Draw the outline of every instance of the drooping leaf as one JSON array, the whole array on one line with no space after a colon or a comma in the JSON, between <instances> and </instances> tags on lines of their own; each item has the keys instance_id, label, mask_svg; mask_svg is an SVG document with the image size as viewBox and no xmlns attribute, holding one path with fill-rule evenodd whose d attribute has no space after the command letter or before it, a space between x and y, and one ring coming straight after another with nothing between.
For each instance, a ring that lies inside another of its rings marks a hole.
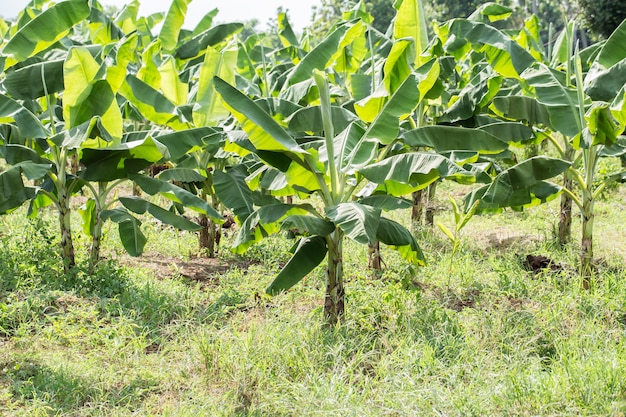
<instances>
[{"instance_id":1,"label":"drooping leaf","mask_svg":"<svg viewBox=\"0 0 626 417\"><path fill-rule=\"evenodd\" d=\"M250 246L264 238L280 232L282 220L292 215L306 215L315 211L310 205L295 205L279 203L277 204L265 205L255 211L242 223L238 234L233 245L234 251L239 254L245 252Z\"/></svg>"},{"instance_id":2,"label":"drooping leaf","mask_svg":"<svg viewBox=\"0 0 626 417\"><path fill-rule=\"evenodd\" d=\"M213 174L213 186L217 195L224 206L229 207L241 223L254 211L252 192L246 183L245 178L237 169L227 173L217 170Z\"/></svg>"},{"instance_id":3,"label":"drooping leaf","mask_svg":"<svg viewBox=\"0 0 626 417\"><path fill-rule=\"evenodd\" d=\"M143 252L147 239L140 229L141 222L124 209L120 208L109 210L104 210L101 215L103 221L109 219L118 224L119 235L123 246L130 255L135 257L140 256Z\"/></svg>"},{"instance_id":4,"label":"drooping leaf","mask_svg":"<svg viewBox=\"0 0 626 417\"><path fill-rule=\"evenodd\" d=\"M482 198L483 202L509 206L517 204L510 204L511 198L517 190L526 189L533 186L541 181L552 178L562 173L571 166L570 162L559 159L541 156L537 156L524 161L501 173L494 179L493 183L488 186Z\"/></svg>"},{"instance_id":5,"label":"drooping leaf","mask_svg":"<svg viewBox=\"0 0 626 417\"><path fill-rule=\"evenodd\" d=\"M23 136L31 138L46 138L49 134L37 117L25 107L11 98L0 93L0 123L15 122Z\"/></svg>"},{"instance_id":6,"label":"drooping leaf","mask_svg":"<svg viewBox=\"0 0 626 417\"><path fill-rule=\"evenodd\" d=\"M197 231L202 229L201 226L183 217L179 216L174 213L164 209L139 197L120 197L119 200L126 209L138 214L144 214L146 211L160 221L175 227L181 230L192 231Z\"/></svg>"},{"instance_id":7,"label":"drooping leaf","mask_svg":"<svg viewBox=\"0 0 626 417\"><path fill-rule=\"evenodd\" d=\"M188 153L198 151L209 148L217 148L223 140L222 132L212 128L206 127L190 129L169 133L161 134L155 138L160 143L166 146L173 161L177 160Z\"/></svg>"},{"instance_id":8,"label":"drooping leaf","mask_svg":"<svg viewBox=\"0 0 626 417\"><path fill-rule=\"evenodd\" d=\"M95 141L91 142L85 142L80 154L80 161L86 167L82 173L82 178L89 181L111 181L116 179L125 178L131 174L135 174L141 170L167 156L167 149L161 144L149 137L144 140L124 143L105 147Z\"/></svg>"},{"instance_id":9,"label":"drooping leaf","mask_svg":"<svg viewBox=\"0 0 626 417\"><path fill-rule=\"evenodd\" d=\"M455 19L451 21L449 33L461 39L465 39L474 44L482 47L491 65L497 72L506 77L519 78L520 74L536 62L530 53L525 50L511 38L497 29L487 24L461 19Z\"/></svg>"},{"instance_id":10,"label":"drooping leaf","mask_svg":"<svg viewBox=\"0 0 626 417\"><path fill-rule=\"evenodd\" d=\"M199 213L205 214L213 220L219 223L223 223L223 217L212 207L208 203L197 196L171 183L157 179L148 177L144 175L129 175L128 177L133 181L145 192L150 195L154 195L158 193L164 197L176 203L182 204L183 206Z\"/></svg>"},{"instance_id":11,"label":"drooping leaf","mask_svg":"<svg viewBox=\"0 0 626 417\"><path fill-rule=\"evenodd\" d=\"M405 260L417 265L425 265L425 258L415 238L405 227L394 221L381 217L378 226L376 233L376 238L383 243L398 251Z\"/></svg>"},{"instance_id":12,"label":"drooping leaf","mask_svg":"<svg viewBox=\"0 0 626 417\"><path fill-rule=\"evenodd\" d=\"M443 156L436 153L414 152L391 156L377 163L370 165L359 170L364 177L376 184L380 184L380 190L394 196L402 196L426 187L440 178L450 178L460 181L473 182L472 174L464 170Z\"/></svg>"},{"instance_id":13,"label":"drooping leaf","mask_svg":"<svg viewBox=\"0 0 626 417\"><path fill-rule=\"evenodd\" d=\"M343 230L346 236L362 244L373 244L376 239L376 234L378 227L381 212L380 209L353 202L349 203L343 203L336 206L326 207L326 215L335 225Z\"/></svg>"},{"instance_id":14,"label":"drooping leaf","mask_svg":"<svg viewBox=\"0 0 626 417\"><path fill-rule=\"evenodd\" d=\"M266 290L267 294L274 295L289 289L299 282L309 273L324 260L327 252L326 239L320 236L312 236L314 237L302 238L293 256Z\"/></svg>"}]
</instances>

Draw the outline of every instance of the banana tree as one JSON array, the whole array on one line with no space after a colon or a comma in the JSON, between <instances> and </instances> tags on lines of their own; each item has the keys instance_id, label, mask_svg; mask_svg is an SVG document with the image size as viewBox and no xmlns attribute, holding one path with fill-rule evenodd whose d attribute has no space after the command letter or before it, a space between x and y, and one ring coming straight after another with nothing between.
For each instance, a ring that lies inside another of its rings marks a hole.
<instances>
[{"instance_id":1,"label":"banana tree","mask_svg":"<svg viewBox=\"0 0 626 417\"><path fill-rule=\"evenodd\" d=\"M582 53L578 52L573 56L575 87L568 87L567 74L539 64L525 71L521 76L530 86L523 96L502 98L494 102L494 110L507 117L523 118L532 122L548 126L555 131L561 132L569 140L569 144L575 152L573 160L578 162L567 171L580 190L577 196L575 191L564 189L580 210L582 221L580 272L585 289L589 286L593 270L593 238L594 202L607 184L613 181L623 181L625 173L616 173L606 178L597 186L597 159L604 156L618 156L625 153L624 143L619 136L623 131L626 121L624 103L624 80L622 70L626 56L621 44L626 36L626 23L622 23L610 38L597 50L589 71L585 74L583 70ZM553 140L560 152L565 156L568 151Z\"/></svg>"}]
</instances>

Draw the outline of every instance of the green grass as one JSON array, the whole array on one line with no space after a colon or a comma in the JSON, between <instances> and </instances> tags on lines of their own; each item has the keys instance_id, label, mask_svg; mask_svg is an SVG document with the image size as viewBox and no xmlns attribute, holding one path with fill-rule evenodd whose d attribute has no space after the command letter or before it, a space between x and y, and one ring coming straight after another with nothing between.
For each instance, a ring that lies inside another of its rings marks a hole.
<instances>
[{"instance_id":1,"label":"green grass","mask_svg":"<svg viewBox=\"0 0 626 417\"><path fill-rule=\"evenodd\" d=\"M289 292L270 299L262 293L288 256L290 242L280 238L265 240L242 259L222 250L220 262L230 268L207 270L191 279L182 275L186 262L194 262L195 237L147 222L149 262L128 262L117 242L115 225L107 225L105 251L108 258L93 277L79 271L71 276L63 276L56 252L57 239L54 219L27 220L21 211L0 219L0 416L385 416L623 416L626 412L626 286L624 189L616 189L608 200L598 203L596 250L600 261L593 289L582 291L576 274L577 248L558 249L553 245L552 230L558 206L556 202L524 212L474 218L462 232L462 246L452 259L450 244L438 230L422 230L419 237L430 264L414 271L394 253L384 249L385 270L379 279L366 269L366 249L350 243L346 244L347 320L341 328L328 329L322 325L323 272L320 268ZM534 274L525 269L523 261L527 254L548 256L560 264L561 270ZM83 262L87 240L77 232L78 259ZM450 226L452 213L447 208L437 216ZM451 189L441 187L439 198L444 207ZM395 213L396 219L404 221L408 213Z\"/></svg>"}]
</instances>

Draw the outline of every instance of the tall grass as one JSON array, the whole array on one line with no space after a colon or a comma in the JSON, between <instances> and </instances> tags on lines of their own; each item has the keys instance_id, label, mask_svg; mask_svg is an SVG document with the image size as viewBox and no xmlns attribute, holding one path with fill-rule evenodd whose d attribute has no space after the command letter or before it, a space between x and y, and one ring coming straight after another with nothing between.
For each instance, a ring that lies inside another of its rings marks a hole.
<instances>
[{"instance_id":1,"label":"tall grass","mask_svg":"<svg viewBox=\"0 0 626 417\"><path fill-rule=\"evenodd\" d=\"M223 262L231 266L188 279L179 268L194 256L195 238L149 223L145 232L153 235L148 250L160 262L127 261L110 235L104 248L109 258L92 277L80 271L70 277L63 274L56 254L54 232L45 219L35 224L18 212L0 220L6 222L0 237L0 416L117 416L140 415L186 416L446 416L623 415L626 411L626 289L623 253L624 235L618 232L624 223L623 189L615 194L599 204L598 236L609 235L611 241L600 241L596 285L589 291L581 291L576 272L576 248L561 250L552 244L551 217L556 205L543 206L528 212L474 218L462 234L462 245L454 256L444 236L434 230L419 232L430 264L414 272L391 251L384 250L385 271L380 278L368 271L365 250L349 243L346 251L348 319L342 327L328 328L322 325L323 272L318 269L291 291L269 299L262 292L288 257L289 242L281 238L266 240L241 259L222 251ZM560 268L530 273L523 263L527 254L549 256ZM439 212L441 221L452 222L450 211Z\"/></svg>"}]
</instances>

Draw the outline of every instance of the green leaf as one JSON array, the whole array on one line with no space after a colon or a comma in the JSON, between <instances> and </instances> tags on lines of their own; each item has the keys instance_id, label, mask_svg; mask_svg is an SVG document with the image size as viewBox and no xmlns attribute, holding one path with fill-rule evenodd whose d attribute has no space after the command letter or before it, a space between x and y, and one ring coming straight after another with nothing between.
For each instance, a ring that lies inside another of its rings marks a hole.
<instances>
[{"instance_id":1,"label":"green leaf","mask_svg":"<svg viewBox=\"0 0 626 417\"><path fill-rule=\"evenodd\" d=\"M398 196L406 195L412 192L426 187L433 182L440 178L451 178L461 181L473 181L473 175L459 167L443 156L433 153L415 152L395 155L361 169L359 171L364 177L373 182L381 185L380 189L391 195Z\"/></svg>"},{"instance_id":2,"label":"green leaf","mask_svg":"<svg viewBox=\"0 0 626 417\"><path fill-rule=\"evenodd\" d=\"M479 22L474 22L463 19L455 19L451 21L449 33L461 39L465 39L483 49L486 54L488 60L494 69L496 71L505 77L518 78L521 73L536 62L530 53L525 50L510 37L493 27Z\"/></svg>"},{"instance_id":3,"label":"green leaf","mask_svg":"<svg viewBox=\"0 0 626 417\"><path fill-rule=\"evenodd\" d=\"M166 146L172 160L178 160L186 154L191 152L200 151L209 147L217 147L223 140L222 132L212 128L206 127L190 129L180 131L162 134L155 138L158 142Z\"/></svg>"},{"instance_id":4,"label":"green leaf","mask_svg":"<svg viewBox=\"0 0 626 417\"><path fill-rule=\"evenodd\" d=\"M376 239L376 234L378 227L381 212L380 209L353 202L348 203L343 203L336 206L326 207L326 215L335 225L343 230L346 236L362 244L373 244Z\"/></svg>"},{"instance_id":5,"label":"green leaf","mask_svg":"<svg viewBox=\"0 0 626 417\"><path fill-rule=\"evenodd\" d=\"M209 46L214 46L223 41L232 35L242 30L244 26L242 23L228 23L215 26L195 36L191 39L181 45L175 52L174 57L178 59L185 60L196 57Z\"/></svg>"},{"instance_id":6,"label":"green leaf","mask_svg":"<svg viewBox=\"0 0 626 417\"><path fill-rule=\"evenodd\" d=\"M0 93L0 123L15 122L21 133L24 137L33 138L45 138L49 136L49 134L37 117L25 107L16 101Z\"/></svg>"},{"instance_id":7,"label":"green leaf","mask_svg":"<svg viewBox=\"0 0 626 417\"><path fill-rule=\"evenodd\" d=\"M508 96L504 97L496 97L493 101L492 110L498 115L505 118L522 121L526 121L534 125L543 125L549 128L554 129L551 122L550 115L546 106L540 103L537 99L523 96Z\"/></svg>"},{"instance_id":8,"label":"green leaf","mask_svg":"<svg viewBox=\"0 0 626 417\"><path fill-rule=\"evenodd\" d=\"M526 189L533 186L541 181L552 178L562 173L571 166L570 162L559 159L541 156L537 156L524 161L501 173L495 178L492 184L488 186L482 199L485 203L493 203L501 205L519 205L512 202L511 198L517 190Z\"/></svg>"},{"instance_id":9,"label":"green leaf","mask_svg":"<svg viewBox=\"0 0 626 417\"><path fill-rule=\"evenodd\" d=\"M419 66L426 60L421 57L421 52L428 46L428 35L424 11L421 0L403 0L397 12L394 24L393 33L394 39L409 38L413 40L417 52L415 58L415 67Z\"/></svg>"},{"instance_id":10,"label":"green leaf","mask_svg":"<svg viewBox=\"0 0 626 417\"><path fill-rule=\"evenodd\" d=\"M222 100L215 90L213 82L214 77L217 76L229 83L234 83L235 79L235 72L238 52L234 44L220 52L210 47L207 48L204 61L200 69L200 75L193 113L193 118L195 126L208 126L215 125L229 116L229 112L222 102Z\"/></svg>"},{"instance_id":11,"label":"green leaf","mask_svg":"<svg viewBox=\"0 0 626 417\"><path fill-rule=\"evenodd\" d=\"M248 135L250 141L257 150L278 151L286 151L298 153L305 153L296 142L283 127L251 100L222 79L215 77L214 81L216 89Z\"/></svg>"},{"instance_id":12,"label":"green leaf","mask_svg":"<svg viewBox=\"0 0 626 417\"><path fill-rule=\"evenodd\" d=\"M158 193L164 197L176 203L182 204L183 206L199 213L205 214L213 220L219 223L223 223L223 217L212 207L204 200L189 192L175 185L162 180L140 175L129 175L129 179L133 181L145 192L150 195L154 195Z\"/></svg>"},{"instance_id":13,"label":"green leaf","mask_svg":"<svg viewBox=\"0 0 626 417\"><path fill-rule=\"evenodd\" d=\"M323 130L321 108L320 106L311 106L307 107L304 107L296 111L289 119L289 129L295 131L320 132ZM342 107L332 106L332 121L336 132L341 132L347 128L353 121L358 120L355 114Z\"/></svg>"},{"instance_id":14,"label":"green leaf","mask_svg":"<svg viewBox=\"0 0 626 417\"><path fill-rule=\"evenodd\" d=\"M180 122L173 103L168 100L165 96L132 74L129 74L120 88L119 92L137 108L142 115L150 121L158 124L168 126L176 130L183 130L189 127Z\"/></svg>"},{"instance_id":15,"label":"green leaf","mask_svg":"<svg viewBox=\"0 0 626 417\"><path fill-rule=\"evenodd\" d=\"M523 75L524 79L534 88L538 102L544 105L550 117L550 125L566 136L571 137L577 135L582 129L579 110L578 107L583 104L578 102L577 89L566 86L565 74L556 71L548 67L543 64L539 64L537 68L527 70Z\"/></svg>"},{"instance_id":16,"label":"green leaf","mask_svg":"<svg viewBox=\"0 0 626 417\"><path fill-rule=\"evenodd\" d=\"M379 209L386 210L410 209L413 205L412 201L404 198L395 197L387 195L373 195L367 197L361 198L358 202L361 204L371 206Z\"/></svg>"},{"instance_id":17,"label":"green leaf","mask_svg":"<svg viewBox=\"0 0 626 417\"><path fill-rule=\"evenodd\" d=\"M293 256L266 290L267 294L274 295L289 289L299 282L309 273L324 260L327 252L326 242L325 237L317 236L306 238L302 238Z\"/></svg>"},{"instance_id":18,"label":"green leaf","mask_svg":"<svg viewBox=\"0 0 626 417\"><path fill-rule=\"evenodd\" d=\"M44 80L48 94L53 94L64 90L63 69L64 59L56 59L42 62L38 62L13 70L7 71L5 75L4 86L9 94L16 99L36 99L45 95L44 84Z\"/></svg>"},{"instance_id":19,"label":"green leaf","mask_svg":"<svg viewBox=\"0 0 626 417\"><path fill-rule=\"evenodd\" d=\"M104 210L101 215L103 221L110 219L118 224L119 236L123 246L130 255L136 257L142 254L147 240L140 227L141 226L141 222L133 216L128 213L125 209L118 208L111 210Z\"/></svg>"},{"instance_id":20,"label":"green leaf","mask_svg":"<svg viewBox=\"0 0 626 417\"><path fill-rule=\"evenodd\" d=\"M186 104L189 91L189 85L181 80L178 73L178 69L176 66L176 61L170 56L165 59L165 60L160 66L158 70L161 76L161 81L160 86L162 91L166 98L176 105L179 106Z\"/></svg>"},{"instance_id":21,"label":"green leaf","mask_svg":"<svg viewBox=\"0 0 626 417\"><path fill-rule=\"evenodd\" d=\"M387 145L397 138L399 131L399 127L400 121L410 115L419 103L419 92L415 76L410 75L402 84L386 103L378 115L365 133L364 139L375 139L385 145Z\"/></svg>"},{"instance_id":22,"label":"green leaf","mask_svg":"<svg viewBox=\"0 0 626 417\"><path fill-rule=\"evenodd\" d=\"M26 201L33 199L35 196L35 192L33 188L24 186L21 174L22 169L18 166L8 169L0 174L0 214L4 214L13 210L21 206Z\"/></svg>"},{"instance_id":23,"label":"green leaf","mask_svg":"<svg viewBox=\"0 0 626 417\"><path fill-rule=\"evenodd\" d=\"M80 162L86 167L81 175L85 180L92 181L111 181L116 179L127 178L128 175L135 174L141 170L167 156L167 149L161 144L149 137L143 140L117 144L105 147L98 141L88 141L84 143L79 156Z\"/></svg>"},{"instance_id":24,"label":"green leaf","mask_svg":"<svg viewBox=\"0 0 626 417\"><path fill-rule=\"evenodd\" d=\"M248 186L245 177L237 170L233 170L227 173L218 170L213 173L213 186L217 195L224 206L230 208L241 223L254 211L253 204L253 199L252 192Z\"/></svg>"},{"instance_id":25,"label":"green leaf","mask_svg":"<svg viewBox=\"0 0 626 417\"><path fill-rule=\"evenodd\" d=\"M165 51L172 51L177 47L180 30L184 22L188 6L191 0L173 0L160 32L159 37Z\"/></svg>"},{"instance_id":26,"label":"green leaf","mask_svg":"<svg viewBox=\"0 0 626 417\"><path fill-rule=\"evenodd\" d=\"M376 237L379 241L398 251L403 258L409 262L421 266L425 265L425 258L415 238L405 227L394 221L381 217L377 228Z\"/></svg>"},{"instance_id":27,"label":"green leaf","mask_svg":"<svg viewBox=\"0 0 626 417\"><path fill-rule=\"evenodd\" d=\"M207 180L207 178L195 170L187 168L170 168L163 171L158 175L158 178L165 181L176 181L184 183L192 183L196 182L199 183L203 182Z\"/></svg>"},{"instance_id":28,"label":"green leaf","mask_svg":"<svg viewBox=\"0 0 626 417\"><path fill-rule=\"evenodd\" d=\"M449 240L453 243L457 240L456 239L453 232L445 225L439 221L434 222L440 230L447 236Z\"/></svg>"},{"instance_id":29,"label":"green leaf","mask_svg":"<svg viewBox=\"0 0 626 417\"><path fill-rule=\"evenodd\" d=\"M351 27L349 23L345 22L339 26L308 53L298 64L288 78L285 87L287 87L309 79L314 69L321 70L326 68L335 54L338 50L343 38Z\"/></svg>"},{"instance_id":30,"label":"green leaf","mask_svg":"<svg viewBox=\"0 0 626 417\"><path fill-rule=\"evenodd\" d=\"M508 144L502 140L482 130L448 126L426 126L407 132L402 135L405 143L413 147L426 147L431 148L438 152L453 151L474 151L486 154L495 154L500 153L508 148Z\"/></svg>"},{"instance_id":31,"label":"green leaf","mask_svg":"<svg viewBox=\"0 0 626 417\"><path fill-rule=\"evenodd\" d=\"M90 197L78 210L78 211L82 219L82 228L84 233L89 236L93 236L94 227L97 219L96 210L97 207L94 199Z\"/></svg>"},{"instance_id":32,"label":"green leaf","mask_svg":"<svg viewBox=\"0 0 626 417\"><path fill-rule=\"evenodd\" d=\"M119 200L124 207L133 212L139 214L145 213L146 211L160 221L175 227L181 230L192 231L197 231L203 228L199 225L186 219L145 200L138 197L120 197Z\"/></svg>"},{"instance_id":33,"label":"green leaf","mask_svg":"<svg viewBox=\"0 0 626 417\"><path fill-rule=\"evenodd\" d=\"M272 204L261 207L246 218L242 224L233 246L235 252L240 254L246 251L250 246L264 238L277 233L281 230L280 222L291 215L306 215L315 211L310 205L293 205L280 203L278 204Z\"/></svg>"},{"instance_id":34,"label":"green leaf","mask_svg":"<svg viewBox=\"0 0 626 417\"><path fill-rule=\"evenodd\" d=\"M70 29L75 25L87 18L90 14L90 9L88 0L68 0L56 4L46 10L34 18L15 33L4 47L3 53L7 55L12 55L13 59L19 62L23 61L39 52L44 50L67 35Z\"/></svg>"},{"instance_id":35,"label":"green leaf","mask_svg":"<svg viewBox=\"0 0 626 417\"><path fill-rule=\"evenodd\" d=\"M281 224L281 229L291 231L295 230L299 233L302 234L306 233L311 235L326 236L332 233L335 229L335 225L321 218L308 215L291 215L283 220Z\"/></svg>"}]
</instances>

